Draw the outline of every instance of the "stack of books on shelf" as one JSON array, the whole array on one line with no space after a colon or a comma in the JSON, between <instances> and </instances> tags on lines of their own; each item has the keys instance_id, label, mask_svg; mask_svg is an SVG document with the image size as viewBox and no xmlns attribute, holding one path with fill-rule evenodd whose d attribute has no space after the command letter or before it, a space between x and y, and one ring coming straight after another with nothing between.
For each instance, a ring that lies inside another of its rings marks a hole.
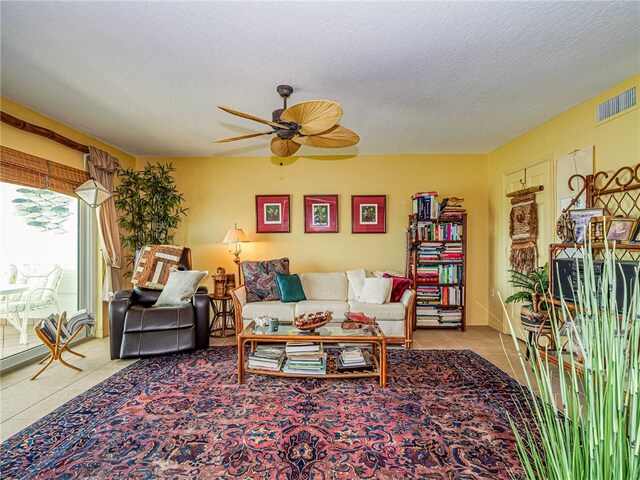
<instances>
[{"instance_id":1,"label":"stack of books on shelf","mask_svg":"<svg viewBox=\"0 0 640 480\"><path fill-rule=\"evenodd\" d=\"M438 284L439 280L439 266L435 265L426 265L418 264L416 268L417 279L418 283Z\"/></svg>"},{"instance_id":2,"label":"stack of books on shelf","mask_svg":"<svg viewBox=\"0 0 640 480\"><path fill-rule=\"evenodd\" d=\"M418 307L422 305L436 305L440 304L440 287L436 286L424 285L417 285L417 293L416 291Z\"/></svg>"},{"instance_id":3,"label":"stack of books on shelf","mask_svg":"<svg viewBox=\"0 0 640 480\"><path fill-rule=\"evenodd\" d=\"M463 207L458 204L461 202L450 201L445 203L444 207L442 207L440 212L439 217L443 219L451 219L462 218L462 217L466 211Z\"/></svg>"},{"instance_id":4,"label":"stack of books on shelf","mask_svg":"<svg viewBox=\"0 0 640 480\"><path fill-rule=\"evenodd\" d=\"M280 370L284 361L285 355L285 350L281 347L274 347L263 345L258 345L253 352L249 355L248 364L249 369L276 371Z\"/></svg>"},{"instance_id":5,"label":"stack of books on shelf","mask_svg":"<svg viewBox=\"0 0 640 480\"><path fill-rule=\"evenodd\" d=\"M418 192L412 196L412 212L418 216L418 219L433 219L438 218L440 210L440 203L435 199L440 193L433 191L429 192Z\"/></svg>"},{"instance_id":6,"label":"stack of books on shelf","mask_svg":"<svg viewBox=\"0 0 640 480\"><path fill-rule=\"evenodd\" d=\"M418 304L416 308L416 326L420 327L427 326L442 326L439 315L440 311L437 307L431 306L427 306Z\"/></svg>"},{"instance_id":7,"label":"stack of books on shelf","mask_svg":"<svg viewBox=\"0 0 640 480\"><path fill-rule=\"evenodd\" d=\"M326 375L327 355L324 351L322 344L309 342L288 342L285 347L287 358L284 366L283 371L287 373L314 375Z\"/></svg>"},{"instance_id":8,"label":"stack of books on shelf","mask_svg":"<svg viewBox=\"0 0 640 480\"><path fill-rule=\"evenodd\" d=\"M449 309L445 310L441 310L440 313L439 323L446 325L460 325L462 321L462 310L458 309Z\"/></svg>"},{"instance_id":9,"label":"stack of books on shelf","mask_svg":"<svg viewBox=\"0 0 640 480\"><path fill-rule=\"evenodd\" d=\"M462 259L462 243L448 243L444 245L444 248L441 254L441 260L450 260L454 261Z\"/></svg>"},{"instance_id":10,"label":"stack of books on shelf","mask_svg":"<svg viewBox=\"0 0 640 480\"><path fill-rule=\"evenodd\" d=\"M444 248L442 243L438 242L422 242L419 248L418 253L418 262L438 261L440 260L440 256Z\"/></svg>"},{"instance_id":11,"label":"stack of books on shelf","mask_svg":"<svg viewBox=\"0 0 640 480\"><path fill-rule=\"evenodd\" d=\"M366 370L373 370L373 363L369 352L357 347L351 347L343 350L337 358L336 364L337 371Z\"/></svg>"}]
</instances>

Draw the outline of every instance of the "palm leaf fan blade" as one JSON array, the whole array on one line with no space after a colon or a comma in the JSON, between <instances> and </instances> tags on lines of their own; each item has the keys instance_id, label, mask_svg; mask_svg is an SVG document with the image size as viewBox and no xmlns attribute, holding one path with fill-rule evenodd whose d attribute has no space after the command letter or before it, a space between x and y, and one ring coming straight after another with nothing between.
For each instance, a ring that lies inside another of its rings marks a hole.
<instances>
[{"instance_id":1,"label":"palm leaf fan blade","mask_svg":"<svg viewBox=\"0 0 640 480\"><path fill-rule=\"evenodd\" d=\"M286 109L280 116L280 120L284 122L294 122L301 126L300 132L304 135L315 135L326 131L338 123L342 116L343 110L341 106L335 102L324 100L314 100L300 103Z\"/></svg>"},{"instance_id":2,"label":"palm leaf fan blade","mask_svg":"<svg viewBox=\"0 0 640 480\"><path fill-rule=\"evenodd\" d=\"M286 126L264 119L245 113L232 109L228 107L217 106L222 110L233 115L248 119L271 126L278 129L287 128Z\"/></svg>"},{"instance_id":3,"label":"palm leaf fan blade","mask_svg":"<svg viewBox=\"0 0 640 480\"><path fill-rule=\"evenodd\" d=\"M299 144L319 148L336 148L352 146L358 143L360 139L356 133L346 128L339 125L337 125L322 133L309 136L297 136L293 138L293 141Z\"/></svg>"},{"instance_id":4,"label":"palm leaf fan blade","mask_svg":"<svg viewBox=\"0 0 640 480\"><path fill-rule=\"evenodd\" d=\"M271 131L256 133L248 134L240 136L225 138L223 139L213 140L214 143L223 143L235 141L245 139L251 138L259 136L266 135L270 134L274 132L272 129Z\"/></svg>"},{"instance_id":5,"label":"palm leaf fan blade","mask_svg":"<svg viewBox=\"0 0 640 480\"><path fill-rule=\"evenodd\" d=\"M271 140L270 147L271 151L278 157L288 157L296 153L301 146L291 140L283 140L276 136Z\"/></svg>"}]
</instances>

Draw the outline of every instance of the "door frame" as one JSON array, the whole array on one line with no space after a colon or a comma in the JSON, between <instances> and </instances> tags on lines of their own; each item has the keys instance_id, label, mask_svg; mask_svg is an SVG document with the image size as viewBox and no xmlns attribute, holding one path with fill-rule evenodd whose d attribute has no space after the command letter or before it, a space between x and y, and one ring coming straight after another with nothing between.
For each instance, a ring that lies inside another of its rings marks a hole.
<instances>
[{"instance_id":1,"label":"door frame","mask_svg":"<svg viewBox=\"0 0 640 480\"><path fill-rule=\"evenodd\" d=\"M549 161L550 172L549 187L550 191L551 213L547 227L550 234L549 238L554 239L555 233L553 227L554 222L553 219L556 218L555 205L555 181L556 173L555 164L556 158L554 153L548 153L508 170L503 171L502 176L502 193L503 197L502 206L502 217L505 223L504 235L500 237L500 251L502 252L499 259L500 277L500 284L498 287L498 292L506 292L508 287L509 249L510 241L508 237L508 222L510 211L507 200L505 198L507 187L507 177L522 170L537 166ZM510 333L507 323L506 315L503 308L501 322L501 331L504 335ZM500 302L505 302L503 297ZM545 184L545 189L549 188ZM539 230L541 229L541 225L539 225Z\"/></svg>"}]
</instances>

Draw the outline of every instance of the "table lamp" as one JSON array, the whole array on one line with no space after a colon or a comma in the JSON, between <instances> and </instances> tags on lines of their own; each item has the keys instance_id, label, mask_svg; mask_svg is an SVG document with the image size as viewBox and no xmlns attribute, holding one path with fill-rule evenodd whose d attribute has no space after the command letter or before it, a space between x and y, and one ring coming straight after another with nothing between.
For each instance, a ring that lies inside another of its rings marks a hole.
<instances>
[{"instance_id":1,"label":"table lamp","mask_svg":"<svg viewBox=\"0 0 640 480\"><path fill-rule=\"evenodd\" d=\"M234 229L229 229L223 241L224 244L228 244L228 249L230 254L234 255L234 261L238 267L238 284L242 284L241 279L240 261L239 256L242 250L241 244L249 241L245 233L242 229L237 229L237 224L234 224ZM233 246L233 245L235 245L235 250Z\"/></svg>"}]
</instances>

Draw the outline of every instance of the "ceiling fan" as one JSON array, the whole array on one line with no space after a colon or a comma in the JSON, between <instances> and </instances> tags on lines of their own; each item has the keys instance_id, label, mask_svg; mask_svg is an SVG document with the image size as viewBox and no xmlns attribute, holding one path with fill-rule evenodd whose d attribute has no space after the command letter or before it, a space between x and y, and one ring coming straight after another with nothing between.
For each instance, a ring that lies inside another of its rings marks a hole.
<instances>
[{"instance_id":1,"label":"ceiling fan","mask_svg":"<svg viewBox=\"0 0 640 480\"><path fill-rule=\"evenodd\" d=\"M357 144L360 138L357 134L350 130L337 124L343 113L342 107L336 102L325 100L315 100L302 102L287 108L287 98L293 93L293 87L286 85L278 85L277 91L284 101L284 108L273 111L271 121L231 109L227 107L219 106L225 112L271 126L273 130L222 139L214 140L215 143L223 143L265 135L276 134L271 140L270 148L274 155L281 157L288 157L296 153L301 145L322 148L335 148L351 146Z\"/></svg>"}]
</instances>

